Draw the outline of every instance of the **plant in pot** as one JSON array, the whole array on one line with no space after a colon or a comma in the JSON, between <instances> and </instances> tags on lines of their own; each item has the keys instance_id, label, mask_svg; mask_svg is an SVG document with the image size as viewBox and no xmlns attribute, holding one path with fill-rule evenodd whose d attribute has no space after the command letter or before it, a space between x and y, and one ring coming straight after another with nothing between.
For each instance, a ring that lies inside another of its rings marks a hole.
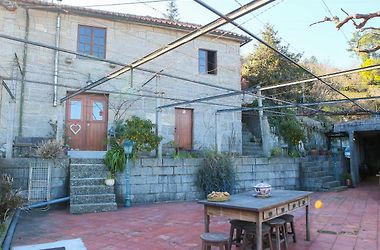
<instances>
[{"instance_id":1,"label":"plant in pot","mask_svg":"<svg viewBox=\"0 0 380 250\"><path fill-rule=\"evenodd\" d=\"M349 172L345 171L343 174L343 180L344 180L347 187L351 187L352 183L351 174Z\"/></svg>"},{"instance_id":2,"label":"plant in pot","mask_svg":"<svg viewBox=\"0 0 380 250\"><path fill-rule=\"evenodd\" d=\"M107 152L105 156L104 162L110 173L104 183L108 186L113 186L115 183L115 179L117 171L118 172L123 172L125 167L126 158L124 150L122 146L120 145L115 141L111 142L111 147Z\"/></svg>"}]
</instances>

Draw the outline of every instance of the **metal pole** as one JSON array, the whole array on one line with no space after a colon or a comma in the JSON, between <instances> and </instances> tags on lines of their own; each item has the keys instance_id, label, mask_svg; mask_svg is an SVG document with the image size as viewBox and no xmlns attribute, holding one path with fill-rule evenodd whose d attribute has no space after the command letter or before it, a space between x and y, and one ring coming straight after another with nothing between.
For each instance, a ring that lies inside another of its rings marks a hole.
<instances>
[{"instance_id":1,"label":"metal pole","mask_svg":"<svg viewBox=\"0 0 380 250\"><path fill-rule=\"evenodd\" d=\"M129 161L129 154L126 154L126 161L125 178L126 182L125 189L125 207L131 207L131 193L130 180L130 176Z\"/></svg>"}]
</instances>

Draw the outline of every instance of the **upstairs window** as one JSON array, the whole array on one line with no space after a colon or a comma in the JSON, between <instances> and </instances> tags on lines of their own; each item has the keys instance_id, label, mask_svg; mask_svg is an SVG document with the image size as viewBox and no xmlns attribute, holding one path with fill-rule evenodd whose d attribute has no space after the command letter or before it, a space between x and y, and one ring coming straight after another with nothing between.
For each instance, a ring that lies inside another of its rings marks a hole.
<instances>
[{"instance_id":1,"label":"upstairs window","mask_svg":"<svg viewBox=\"0 0 380 250\"><path fill-rule=\"evenodd\" d=\"M104 28L100 28L88 26L79 25L78 30L78 52L83 54L90 55L101 58L105 58L106 34L106 29Z\"/></svg>"},{"instance_id":2,"label":"upstairs window","mask_svg":"<svg viewBox=\"0 0 380 250\"><path fill-rule=\"evenodd\" d=\"M199 73L212 74L216 75L217 73L217 52L208 50L200 49L199 52Z\"/></svg>"}]
</instances>

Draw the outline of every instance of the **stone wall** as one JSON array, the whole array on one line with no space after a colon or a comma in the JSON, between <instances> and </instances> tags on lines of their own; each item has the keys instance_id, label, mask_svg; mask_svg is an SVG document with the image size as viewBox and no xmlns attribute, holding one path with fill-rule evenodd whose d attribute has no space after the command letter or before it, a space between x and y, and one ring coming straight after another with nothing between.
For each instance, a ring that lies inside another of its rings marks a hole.
<instances>
[{"instance_id":1,"label":"stone wall","mask_svg":"<svg viewBox=\"0 0 380 250\"><path fill-rule=\"evenodd\" d=\"M131 190L133 203L146 203L176 200L193 200L203 198L204 194L199 190L195 184L197 168L203 159L167 159L165 158L161 160L155 159L142 159L131 163ZM262 181L267 182L277 189L297 189L299 186L298 180L299 174L299 159L285 158L275 158L271 159L263 158L247 158L243 157L233 159L233 163L236 173L236 188L235 192L240 192L253 190L254 185ZM118 204L123 204L125 191L125 178L124 174L120 174L117 178L117 182L115 190Z\"/></svg>"},{"instance_id":2,"label":"stone wall","mask_svg":"<svg viewBox=\"0 0 380 250\"><path fill-rule=\"evenodd\" d=\"M52 83L54 75L54 51L28 45L25 73L25 90L21 93L21 81L6 81L16 97L16 105L10 102L6 92L0 93L2 97L0 120L0 145L9 148L11 141L6 135L14 131L14 135L30 137L45 137L52 133L49 120L58 121L58 134L62 136L65 113L65 106L52 107L53 87L39 84L41 82ZM204 35L144 65L144 68L159 73L163 68L165 73L232 89L240 90L240 43L234 39ZM154 74L135 69L132 76L130 72L97 87L97 92L109 94L108 129L111 125L118 108L124 102L121 112L127 118L133 115L156 122L156 107L174 102L155 98L154 92L161 93L163 97L190 100L220 94L220 90L206 86L162 76L150 82L145 82ZM75 51L77 47L78 24L107 28L106 59L124 63L130 63L188 33L184 31L128 22L77 15L70 11L61 14L60 47ZM225 105L237 106L241 104L240 95L213 100L223 106L200 103L190 105L193 110L193 149L217 147L224 151L228 151L228 142L233 138L237 145L233 150L241 153L241 116L239 112L231 112L218 116L217 127L215 112ZM59 53L59 84L66 86L58 88L58 99L66 96L67 92L84 86L88 80L96 81L120 67L109 63L91 60L64 53ZM57 15L49 7L43 10L30 9L29 40L55 46L55 27ZM11 12L0 6L0 33L21 38L25 37L26 15L25 9L21 8ZM14 64L14 52L22 60L24 44L6 41L0 49L0 69L18 79L22 78L18 69ZM167 108L158 113L159 126L158 131L164 138L163 143L174 141L175 115L175 108ZM216 75L198 73L198 54L200 48L217 51L218 70ZM24 96L23 113L20 122L20 96ZM132 96L140 93L143 84L146 97ZM179 108L189 108L189 105L178 105Z\"/></svg>"},{"instance_id":3,"label":"stone wall","mask_svg":"<svg viewBox=\"0 0 380 250\"><path fill-rule=\"evenodd\" d=\"M28 191L29 171L29 167L32 162L36 160L32 158L15 158L13 159L0 159L0 174L9 174L14 180L14 187L19 188L23 191ZM69 172L69 159L60 159L54 162L51 162L52 169L51 174L52 178L51 185L51 199L64 197L68 196Z\"/></svg>"}]
</instances>

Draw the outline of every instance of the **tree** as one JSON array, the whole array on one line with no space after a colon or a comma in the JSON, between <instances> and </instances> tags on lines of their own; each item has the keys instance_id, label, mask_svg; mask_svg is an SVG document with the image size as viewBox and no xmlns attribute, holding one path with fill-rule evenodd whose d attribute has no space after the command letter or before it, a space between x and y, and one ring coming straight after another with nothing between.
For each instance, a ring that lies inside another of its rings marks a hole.
<instances>
[{"instance_id":1,"label":"tree","mask_svg":"<svg viewBox=\"0 0 380 250\"><path fill-rule=\"evenodd\" d=\"M297 66L288 61L269 48L262 44L255 45L253 52L243 60L242 75L245 79L249 81L249 85L250 87L259 85L263 87L297 79L299 79L305 75L304 71ZM266 24L262 33L262 39L276 49L298 62L299 62L303 54L297 53L293 53L289 51L289 45L281 45L281 40L277 35L277 33L271 25ZM295 100L300 97L299 93L301 88L297 85L292 87L269 90L264 93L267 95L274 94L286 99Z\"/></svg>"},{"instance_id":2,"label":"tree","mask_svg":"<svg viewBox=\"0 0 380 250\"><path fill-rule=\"evenodd\" d=\"M342 27L348 23L352 23L357 31L351 43L353 50L359 53L371 54L380 51L380 27L372 27L366 26L369 20L380 17L380 11L372 13L362 14L354 14L350 15L342 9L342 11L347 15L342 21L339 17L335 16L331 18L330 17L326 17L322 20L311 24L310 26L320 23L325 22L334 22L338 30ZM376 55L379 56L379 54Z\"/></svg>"},{"instance_id":3,"label":"tree","mask_svg":"<svg viewBox=\"0 0 380 250\"><path fill-rule=\"evenodd\" d=\"M166 14L164 14L164 17L170 20L174 21L178 21L179 19L179 14L176 2L177 1L173 0L168 3L166 11Z\"/></svg>"},{"instance_id":4,"label":"tree","mask_svg":"<svg viewBox=\"0 0 380 250\"><path fill-rule=\"evenodd\" d=\"M369 66L380 63L380 27L369 26L371 22L369 21L380 17L380 11L364 14L354 14L350 15L342 9L342 11L347 15L342 21L339 17L335 16L331 18L327 17L320 21L316 22L310 25L313 25L324 22L334 22L338 30L349 23L352 23L356 30L352 38L349 42L349 51L351 51L358 55L362 61L361 67ZM371 71L366 71L361 73L362 79L362 84L376 85L380 84L380 70L373 70Z\"/></svg>"}]
</instances>

